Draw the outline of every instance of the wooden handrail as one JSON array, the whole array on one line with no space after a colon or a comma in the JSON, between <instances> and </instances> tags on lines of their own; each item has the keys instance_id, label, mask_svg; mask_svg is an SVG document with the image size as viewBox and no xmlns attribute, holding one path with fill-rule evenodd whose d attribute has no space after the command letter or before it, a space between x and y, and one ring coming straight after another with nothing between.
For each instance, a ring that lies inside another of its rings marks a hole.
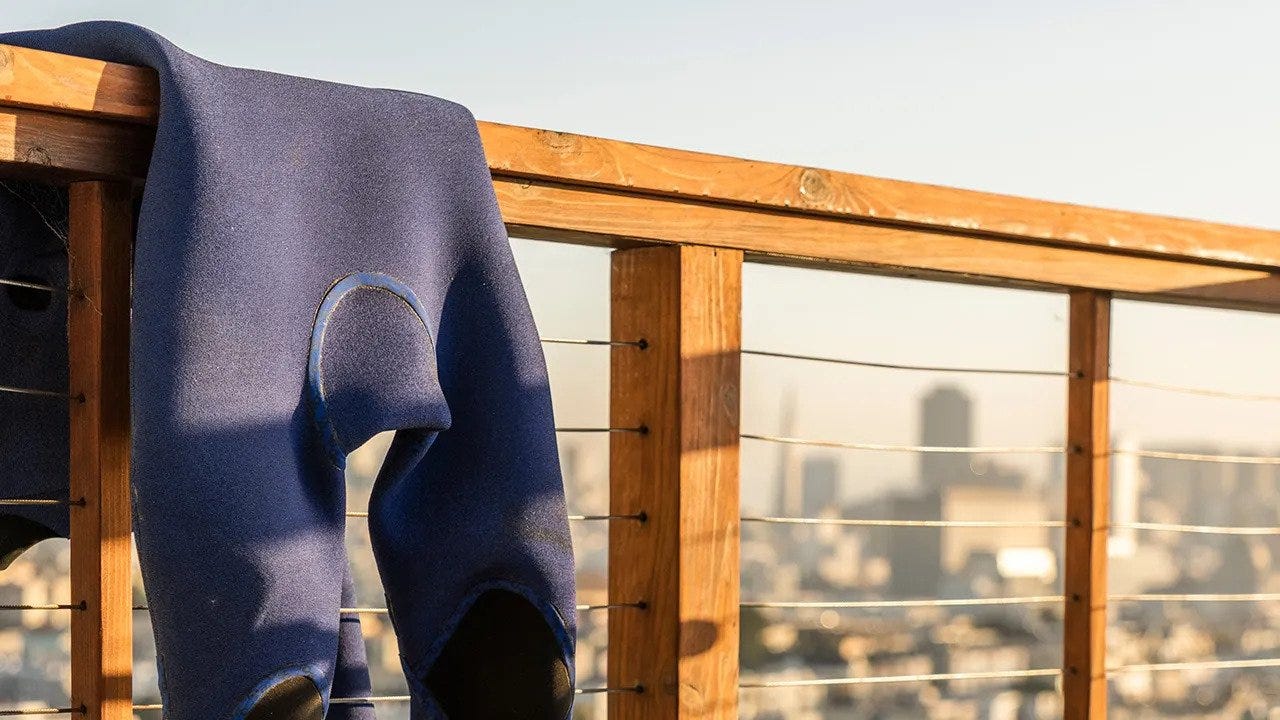
<instances>
[{"instance_id":1,"label":"wooden handrail","mask_svg":"<svg viewBox=\"0 0 1280 720\"><path fill-rule=\"evenodd\" d=\"M1158 257L1280 267L1280 232L1275 231L1067 204L806 167L742 159L573 134L482 122L481 131L494 177L539 180L774 210L788 214L814 215L924 231L1130 252Z\"/></svg>"},{"instance_id":2,"label":"wooden handrail","mask_svg":"<svg viewBox=\"0 0 1280 720\"><path fill-rule=\"evenodd\" d=\"M146 125L155 124L159 105L159 92L156 74L149 69L5 45L0 45L0 106L38 110Z\"/></svg>"},{"instance_id":3,"label":"wooden handrail","mask_svg":"<svg viewBox=\"0 0 1280 720\"><path fill-rule=\"evenodd\" d=\"M1268 269L1280 268L1280 235L1278 231L1051 202L790 165L749 160L536 129L483 122L479 125L494 178L543 182L718 205L774 210L785 216L808 215L925 232L1055 245L1063 247ZM158 113L158 84L151 70L0 45L0 108L67 114L130 125L153 123ZM0 138L0 161L23 162L3 154L4 140ZM120 173L120 167L99 168L101 174ZM82 165L71 165L69 171L93 172ZM134 139L126 128L115 128L117 132Z\"/></svg>"}]
</instances>

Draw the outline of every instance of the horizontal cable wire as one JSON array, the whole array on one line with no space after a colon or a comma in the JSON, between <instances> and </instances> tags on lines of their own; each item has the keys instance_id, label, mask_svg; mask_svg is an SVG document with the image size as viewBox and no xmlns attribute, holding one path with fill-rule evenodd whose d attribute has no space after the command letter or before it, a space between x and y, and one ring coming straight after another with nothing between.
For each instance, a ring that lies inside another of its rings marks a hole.
<instances>
[{"instance_id":1,"label":"horizontal cable wire","mask_svg":"<svg viewBox=\"0 0 1280 720\"><path fill-rule=\"evenodd\" d=\"M1148 593L1144 594L1116 594L1107 596L1109 601L1120 602L1255 602L1280 601L1280 593L1199 593L1191 594Z\"/></svg>"},{"instance_id":2,"label":"horizontal cable wire","mask_svg":"<svg viewBox=\"0 0 1280 720\"><path fill-rule=\"evenodd\" d=\"M66 289L45 284L21 280L6 278L0 278L0 285L50 292L67 292Z\"/></svg>"},{"instance_id":3,"label":"horizontal cable wire","mask_svg":"<svg viewBox=\"0 0 1280 720\"><path fill-rule=\"evenodd\" d=\"M540 339L543 344L561 344L595 346L629 346L644 349L648 347L648 342L643 339L635 341L618 341L594 339L564 338L555 338L545 337Z\"/></svg>"},{"instance_id":4,"label":"horizontal cable wire","mask_svg":"<svg viewBox=\"0 0 1280 720\"><path fill-rule=\"evenodd\" d=\"M329 705L369 705L376 702L409 702L413 699L405 694L388 694L388 696L350 697L336 697L329 701ZM639 685L632 685L632 687L624 688L578 688L572 692L576 694L629 693L645 692ZM138 706L134 706L134 710L138 710Z\"/></svg>"},{"instance_id":5,"label":"horizontal cable wire","mask_svg":"<svg viewBox=\"0 0 1280 720\"><path fill-rule=\"evenodd\" d=\"M1051 377L1070 377L1070 373L1063 371L1002 368L985 368L921 365L878 362L761 350L743 349L743 355L797 360L882 369L955 373L990 374ZM1190 386L1160 383L1113 376L1108 379L1113 383L1136 387L1236 400L1280 402L1280 395L1240 393Z\"/></svg>"},{"instance_id":6,"label":"horizontal cable wire","mask_svg":"<svg viewBox=\"0 0 1280 720\"><path fill-rule=\"evenodd\" d=\"M330 705L356 705L380 703L402 703L411 701L411 696L401 695L394 696L389 695L385 696L376 696L345 698L331 698ZM632 693L642 692L642 688L638 685L633 687L615 688L596 687L575 689L575 694ZM136 705L135 710L141 709ZM148 705L147 709L151 709Z\"/></svg>"},{"instance_id":7,"label":"horizontal cable wire","mask_svg":"<svg viewBox=\"0 0 1280 720\"><path fill-rule=\"evenodd\" d=\"M1107 668L1106 673L1111 674L1117 674L1131 672L1142 672L1203 670L1280 667L1280 658L1272 659L1212 661L1201 661L1124 665Z\"/></svg>"},{"instance_id":8,"label":"horizontal cable wire","mask_svg":"<svg viewBox=\"0 0 1280 720\"><path fill-rule=\"evenodd\" d=\"M1144 522L1133 522L1131 523L1111 523L1111 529L1128 529L1150 531L1161 531L1206 534L1245 535L1280 535L1280 527L1219 526L1191 525Z\"/></svg>"},{"instance_id":9,"label":"horizontal cable wire","mask_svg":"<svg viewBox=\"0 0 1280 720\"><path fill-rule=\"evenodd\" d=\"M581 612L600 611L615 609L638 609L642 610L647 609L648 605L645 601L636 602L587 605L577 605L576 609Z\"/></svg>"},{"instance_id":10,"label":"horizontal cable wire","mask_svg":"<svg viewBox=\"0 0 1280 720\"><path fill-rule=\"evenodd\" d=\"M339 613L347 615L366 614L389 614L389 609L380 607L344 607L339 609ZM144 605L134 605L131 609L135 611L148 611L150 606ZM72 608L76 610L81 608Z\"/></svg>"},{"instance_id":11,"label":"horizontal cable wire","mask_svg":"<svg viewBox=\"0 0 1280 720\"><path fill-rule=\"evenodd\" d=\"M32 716L51 715L74 714L81 714L85 712L85 708L68 708L40 708L18 709L0 709L0 717L7 716Z\"/></svg>"},{"instance_id":12,"label":"horizontal cable wire","mask_svg":"<svg viewBox=\"0 0 1280 720\"><path fill-rule=\"evenodd\" d=\"M644 692L644 687L640 685L613 688L607 687L597 687L581 688L575 689L575 694L579 695L598 694L624 694L629 693L640 694Z\"/></svg>"},{"instance_id":13,"label":"horizontal cable wire","mask_svg":"<svg viewBox=\"0 0 1280 720\"><path fill-rule=\"evenodd\" d=\"M642 512L633 514L613 514L591 515L568 515L568 520L573 521L599 521L628 520L640 522L646 522L648 518L647 513Z\"/></svg>"},{"instance_id":14,"label":"horizontal cable wire","mask_svg":"<svg viewBox=\"0 0 1280 720\"><path fill-rule=\"evenodd\" d=\"M48 390L0 385L0 393L47 397L66 398L70 397L69 393Z\"/></svg>"},{"instance_id":15,"label":"horizontal cable wire","mask_svg":"<svg viewBox=\"0 0 1280 720\"><path fill-rule=\"evenodd\" d=\"M385 695L381 696L350 697L344 698L330 698L330 705L346 706L375 704L380 703L405 703L411 701L411 696L405 695ZM639 685L631 688L586 688L575 690L576 694L614 693L627 692L641 692ZM163 705L133 705L133 711L161 710Z\"/></svg>"},{"instance_id":16,"label":"horizontal cable wire","mask_svg":"<svg viewBox=\"0 0 1280 720\"><path fill-rule=\"evenodd\" d=\"M381 696L351 697L347 698L330 698L330 705L346 706L385 703L405 703L411 701L411 696L405 695L385 695ZM643 691L640 686L621 688L608 688L596 687L576 689L575 694L583 695L588 694L637 693ZM153 705L133 705L133 711L141 711L162 710L162 705L157 704Z\"/></svg>"},{"instance_id":17,"label":"horizontal cable wire","mask_svg":"<svg viewBox=\"0 0 1280 720\"><path fill-rule=\"evenodd\" d=\"M989 374L1056 377L1067 377L1068 373L1060 371L1024 369L981 368L946 366L934 366L887 363L778 352L772 351L742 349L741 354L746 355L827 363L862 367L897 370L979 374Z\"/></svg>"},{"instance_id":18,"label":"horizontal cable wire","mask_svg":"<svg viewBox=\"0 0 1280 720\"><path fill-rule=\"evenodd\" d=\"M1188 394L1216 398L1246 401L1259 401L1280 402L1280 395L1238 393L1191 386L1151 382L1112 376L1109 380L1114 384Z\"/></svg>"},{"instance_id":19,"label":"horizontal cable wire","mask_svg":"<svg viewBox=\"0 0 1280 720\"><path fill-rule=\"evenodd\" d=\"M629 520L644 522L648 519L647 513L642 513L632 514L618 514L584 515L580 514L567 516L568 521L596 521ZM369 518L369 511L348 511L344 514L349 518ZM5 504L1 500L0 505Z\"/></svg>"},{"instance_id":20,"label":"horizontal cable wire","mask_svg":"<svg viewBox=\"0 0 1280 720\"><path fill-rule=\"evenodd\" d=\"M1064 448L1057 446L923 446L909 445L891 445L803 439L783 436L743 433L740 437L744 439L778 443L832 448L892 452L954 453L959 454L1056 454L1065 452Z\"/></svg>"},{"instance_id":21,"label":"horizontal cable wire","mask_svg":"<svg viewBox=\"0 0 1280 720\"><path fill-rule=\"evenodd\" d=\"M82 604L22 604L20 605L0 605L0 611L7 610L82 610L86 607ZM646 609L648 604L642 601L626 603L592 604L576 605L576 611L587 612L625 608ZM389 610L383 607L344 607L339 609L339 613L348 615L369 614L387 614ZM136 605L131 608L136 611L145 611L150 609L145 605Z\"/></svg>"},{"instance_id":22,"label":"horizontal cable wire","mask_svg":"<svg viewBox=\"0 0 1280 720\"><path fill-rule=\"evenodd\" d=\"M1064 528L1067 524L1063 521L972 521L926 520L861 519L843 518L784 517L768 516L744 516L739 519L747 523L759 523L805 525L824 525L859 527L878 527L965 528Z\"/></svg>"},{"instance_id":23,"label":"horizontal cable wire","mask_svg":"<svg viewBox=\"0 0 1280 720\"><path fill-rule=\"evenodd\" d=\"M1280 465L1280 457L1274 456L1259 456L1237 455L1211 454L1149 450L1113 450L1112 454L1147 458L1219 463Z\"/></svg>"},{"instance_id":24,"label":"horizontal cable wire","mask_svg":"<svg viewBox=\"0 0 1280 720\"><path fill-rule=\"evenodd\" d=\"M1043 604L1064 602L1064 596L1059 595L1039 596L953 599L882 600L854 601L753 601L740 603L741 608L786 608L795 609L818 608L867 609L890 608L981 606Z\"/></svg>"},{"instance_id":25,"label":"horizontal cable wire","mask_svg":"<svg viewBox=\"0 0 1280 720\"><path fill-rule=\"evenodd\" d=\"M639 609L647 609L647 602L633 602L631 603L589 604L576 605L575 609L580 612L590 612L624 608ZM389 609L384 607L348 607L339 609L340 614L350 615L369 614L389 614ZM140 606L133 609L147 609Z\"/></svg>"},{"instance_id":26,"label":"horizontal cable wire","mask_svg":"<svg viewBox=\"0 0 1280 720\"><path fill-rule=\"evenodd\" d=\"M386 695L384 696L373 696L341 698L330 698L330 704L343 706L350 705L359 705L379 703L402 703L411 701L411 697L407 695Z\"/></svg>"},{"instance_id":27,"label":"horizontal cable wire","mask_svg":"<svg viewBox=\"0 0 1280 720\"><path fill-rule=\"evenodd\" d=\"M1061 674L1061 669L1047 669L1019 670L963 673L943 673L908 675L790 680L766 681L752 681L740 683L739 688L747 689L876 684L966 680L990 680L1041 677L1053 677Z\"/></svg>"},{"instance_id":28,"label":"horizontal cable wire","mask_svg":"<svg viewBox=\"0 0 1280 720\"><path fill-rule=\"evenodd\" d=\"M79 506L84 506L86 501L82 498L77 500L65 499L18 498L17 498L0 498L0 506L60 506L64 505Z\"/></svg>"}]
</instances>

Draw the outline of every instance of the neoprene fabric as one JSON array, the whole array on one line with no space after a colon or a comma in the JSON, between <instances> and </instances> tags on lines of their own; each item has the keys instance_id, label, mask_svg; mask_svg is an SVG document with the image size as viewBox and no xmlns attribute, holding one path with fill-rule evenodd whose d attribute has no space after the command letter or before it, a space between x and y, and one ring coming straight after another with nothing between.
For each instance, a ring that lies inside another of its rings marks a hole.
<instances>
[{"instance_id":1,"label":"neoprene fabric","mask_svg":"<svg viewBox=\"0 0 1280 720\"><path fill-rule=\"evenodd\" d=\"M56 395L34 395L0 391L0 496L22 499L68 500L68 410L66 398ZM67 390L66 294L10 285L0 286L0 386L65 394ZM64 288L67 282L66 259L66 194L44 186L4 181L0 185L0 278L43 286ZM67 535L69 520L66 506L0 506L0 568L6 567L22 550L40 540Z\"/></svg>"},{"instance_id":2,"label":"neoprene fabric","mask_svg":"<svg viewBox=\"0 0 1280 720\"><path fill-rule=\"evenodd\" d=\"M346 572L343 470L346 455L381 430L398 430L372 494L369 526L412 697L411 717L462 719L564 720L572 697L574 617L573 567L544 359L500 218L474 120L457 104L418 94L355 87L222 66L190 56L148 30L125 24L99 22L0 36L0 42L156 68L163 93L157 139L141 206L135 253L132 352L134 525L155 633L166 719L177 720L272 718L372 718L371 707L329 705L329 698L368 694L359 625L340 616ZM3 496L66 498L66 405L31 396L6 396L0 431L6 465L14 448L35 448L30 465L0 473ZM65 389L62 297L42 309L25 309L9 295L0 299L0 384ZM57 236L21 197L0 192L0 258L7 273L43 258ZM0 523L0 551L23 548L22 525L65 535L67 508L6 508ZM52 284L65 283L65 259L40 272ZM39 355L10 379L13 358Z\"/></svg>"}]
</instances>

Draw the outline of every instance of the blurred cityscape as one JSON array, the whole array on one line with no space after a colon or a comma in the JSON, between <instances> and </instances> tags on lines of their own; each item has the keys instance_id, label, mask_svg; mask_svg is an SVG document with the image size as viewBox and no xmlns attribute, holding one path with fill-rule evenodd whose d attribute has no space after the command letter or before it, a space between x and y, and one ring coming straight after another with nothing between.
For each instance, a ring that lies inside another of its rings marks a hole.
<instances>
[{"instance_id":1,"label":"blurred cityscape","mask_svg":"<svg viewBox=\"0 0 1280 720\"><path fill-rule=\"evenodd\" d=\"M869 501L840 502L840 452L778 445L774 506L764 509L773 517L1025 522L1027 527L857 527L746 522L743 527L742 590L744 601L866 601L980 598L1038 598L1061 594L1062 532L1045 521L1062 521L1062 460L1056 455L1045 477L1033 477L985 458L959 454L920 454L917 481ZM1060 664L1062 621L1060 601L1003 606L848 609L745 608L742 617L742 672L745 679L788 680L1054 668ZM978 680L742 690L740 716L748 720L986 720L1049 720L1062 712L1055 678L1028 678L1009 682ZM1280 467L1187 462L1118 455L1113 464L1113 522L1252 527L1280 525ZM1114 530L1109 544L1112 594L1280 593L1278 537L1200 534L1127 528ZM1238 602L1113 602L1109 632L1109 662L1118 665L1280 657L1280 601ZM1135 671L1117 674L1110 684L1113 718L1209 718L1261 720L1279 719L1280 677L1268 670L1182 672ZM0 619L0 701L56 706L68 697L68 612L53 610L7 612ZM0 605L59 603L69 598L67 542L50 540L23 556L0 576ZM561 448L570 505L579 513L607 509L607 442L568 439ZM972 446L972 401L962 390L942 385L920 399L920 445ZM606 531L581 522L575 527L580 603L603 604L607 593ZM376 694L405 693L394 636L383 617L363 617ZM578 667L580 686L604 686L607 636L603 613L581 614ZM363 524L353 522L348 539L362 606L379 604L381 592ZM349 470L351 507L362 507L389 438L382 435L352 458ZM137 703L157 702L150 627L140 612L135 631ZM604 699L586 699L577 706L575 720L604 720ZM379 711L388 720L408 717L404 707L390 704ZM1185 452L1220 453L1223 447L1161 447ZM783 435L795 408L783 407Z\"/></svg>"},{"instance_id":2,"label":"blurred cityscape","mask_svg":"<svg viewBox=\"0 0 1280 720\"><path fill-rule=\"evenodd\" d=\"M1062 457L920 453L899 464L868 465L865 452L743 440L743 514L750 517L1002 523L1002 527L904 527L744 522L742 528L742 600L742 677L752 682L1034 670L1061 665L1064 471ZM1119 596L1271 593L1265 600L1128 600L1111 602L1108 639L1111 666L1280 657L1280 536L1139 529L1133 525L1280 527L1280 465L1215 463L1136 457L1123 451L1150 449L1196 453L1276 456L1280 446L1221 439L1242 436L1241 424L1218 428L1211 414L1169 413L1173 424L1202 421L1192 432L1220 440L1188 442L1161 428L1135 440L1119 430L1114 442L1109 592ZM1056 677L1010 679L751 688L740 691L740 716L747 720L1044 720L1062 717ZM1001 418L999 432L1055 446L1060 386L1027 398L1026 408L974 380L962 386L928 375L922 385L882 389L876 416L888 436L926 446L978 446L978 419ZM1274 668L1163 672L1139 668L1115 674L1109 684L1112 719L1280 720L1280 673ZM0 707L58 707L69 698L68 612L57 610L0 611ZM848 416L809 417L830 409L833 378L804 368L789 377L768 367L768 384L781 392L744 394L744 423L780 436L856 439L867 429L842 430L846 417L867 417L856 406ZM606 413L608 353L563 356L548 350L558 417L564 425L593 425ZM0 606L68 603L68 543L47 540L0 573ZM601 434L561 436L561 453L570 513L593 515L608 512L608 438ZM524 259L546 278L562 271L573 276L544 287L575 323L586 315L595 325L562 332L598 338L607 332L607 305L563 291L583 277L607 282L607 251L601 251L594 272L524 248ZM607 523L574 522L580 604L607 602ZM362 616L376 695L406 694L395 638L383 615ZM605 612L579 613L578 686L605 686L608 637ZM383 434L352 455L348 464L348 508L363 510L390 438ZM361 606L384 604L364 522L349 522L348 543ZM144 611L135 614L135 701L158 702L151 630ZM770 603L886 602L1021 598L1018 604L864 607L769 607ZM605 720L606 696L586 695L576 704L574 720ZM407 720L407 705L389 702L377 709L382 720ZM977 337L951 349L979 347L995 358L1004 350ZM800 373L808 383L802 393L784 390ZM135 601L146 601L135 573ZM156 712L139 712L139 720L159 720ZM779 294L758 301L778 307ZM1021 420L1042 414L1043 426ZM921 287L894 280L913 294ZM885 421L882 412L908 410ZM975 307L954 303L965 314Z\"/></svg>"},{"instance_id":3,"label":"blurred cityscape","mask_svg":"<svg viewBox=\"0 0 1280 720\"><path fill-rule=\"evenodd\" d=\"M809 601L886 601L928 599L1029 598L1032 602L995 606L858 609L745 608L742 619L743 677L783 680L1031 670L1061 666L1062 603L1034 600L1062 594L1063 531L1055 527L854 527L743 523L743 602L766 600ZM1064 474L1062 455L1054 454L1044 477L1036 477L981 456L920 453L916 481L869 501L840 502L840 453L779 445L777 497L768 515L784 517L1044 523L1063 520ZM1045 720L1062 715L1056 677L1011 681L916 682L822 687L779 687L741 691L741 717L757 720L845 720L938 719ZM1138 522L1212 526L1276 526L1280 516L1280 473L1277 466L1187 462L1117 454L1113 462L1112 523L1127 526ZM1273 555L1280 549L1276 536L1209 535L1128 528L1113 530L1110 541L1110 593L1167 595L1263 593L1280 591ZM1277 602L1138 602L1113 602L1108 637L1110 666L1280 657ZM1279 718L1280 678L1271 669L1249 671L1124 672L1111 681L1111 713L1113 718ZM920 399L919 445L973 447L973 401L956 387L940 386ZM1161 449L1223 454L1222 447L1161 445ZM788 435L789 409L782 409L782 435ZM1138 450L1120 438L1117 450Z\"/></svg>"}]
</instances>

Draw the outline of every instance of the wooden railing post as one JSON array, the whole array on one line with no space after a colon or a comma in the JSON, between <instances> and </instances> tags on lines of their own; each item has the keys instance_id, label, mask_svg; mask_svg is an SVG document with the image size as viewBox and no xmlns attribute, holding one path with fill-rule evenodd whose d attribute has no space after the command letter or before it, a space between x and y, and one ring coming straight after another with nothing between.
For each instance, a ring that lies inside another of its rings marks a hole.
<instances>
[{"instance_id":1,"label":"wooden railing post","mask_svg":"<svg viewBox=\"0 0 1280 720\"><path fill-rule=\"evenodd\" d=\"M131 189L127 183L83 182L70 185L68 342L70 403L71 587L73 602L82 606L71 615L72 707L81 709L88 720L127 720L132 717L131 521L129 483L130 432L128 359L129 355L130 277L133 227Z\"/></svg>"},{"instance_id":2,"label":"wooden railing post","mask_svg":"<svg viewBox=\"0 0 1280 720\"><path fill-rule=\"evenodd\" d=\"M1067 411L1066 514L1064 657L1064 720L1105 720L1107 715L1106 642L1107 608L1107 549L1110 499L1109 386L1110 295L1098 291L1078 290L1070 294L1068 407Z\"/></svg>"},{"instance_id":3,"label":"wooden railing post","mask_svg":"<svg viewBox=\"0 0 1280 720\"><path fill-rule=\"evenodd\" d=\"M614 346L611 367L611 426L646 429L641 433L613 433L611 448L611 513L622 515L644 513L645 521L615 521L610 526L609 583L610 603L645 602L644 609L618 608L609 614L609 687L641 689L610 693L609 714L613 720L737 719L739 624L739 401L742 252L685 245L617 250L612 261L612 338L623 341L645 340L645 347Z\"/></svg>"}]
</instances>

